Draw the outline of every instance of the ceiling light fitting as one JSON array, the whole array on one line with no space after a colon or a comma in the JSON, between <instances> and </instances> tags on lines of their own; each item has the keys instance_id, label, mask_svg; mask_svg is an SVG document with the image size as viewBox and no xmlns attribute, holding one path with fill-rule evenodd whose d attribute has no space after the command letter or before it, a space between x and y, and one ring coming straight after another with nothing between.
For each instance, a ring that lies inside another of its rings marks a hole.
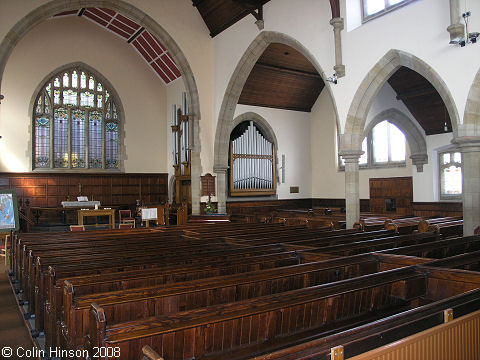
<instances>
[{"instance_id":1,"label":"ceiling light fitting","mask_svg":"<svg viewBox=\"0 0 480 360\"><path fill-rule=\"evenodd\" d=\"M330 82L334 84L337 84L338 82L338 78L337 73L334 73L332 77L329 77L325 80L329 82Z\"/></svg>"},{"instance_id":2,"label":"ceiling light fitting","mask_svg":"<svg viewBox=\"0 0 480 360\"><path fill-rule=\"evenodd\" d=\"M468 19L471 15L471 11L468 11L462 14L465 24L465 28L466 36L462 38L460 38L454 39L450 41L450 44L457 45L457 44L463 47L468 44L475 44L477 41L477 39L480 34L479 32L474 32L470 33L468 27Z\"/></svg>"}]
</instances>

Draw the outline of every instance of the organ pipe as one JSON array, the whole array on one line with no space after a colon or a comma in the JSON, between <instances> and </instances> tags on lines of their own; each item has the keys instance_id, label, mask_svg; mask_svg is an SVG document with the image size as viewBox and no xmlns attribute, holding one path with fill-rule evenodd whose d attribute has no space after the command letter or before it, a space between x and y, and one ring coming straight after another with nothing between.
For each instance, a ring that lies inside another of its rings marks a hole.
<instances>
[{"instance_id":1,"label":"organ pipe","mask_svg":"<svg viewBox=\"0 0 480 360\"><path fill-rule=\"evenodd\" d=\"M231 142L231 165L230 182L231 193L233 196L237 195L274 194L276 189L276 185L274 173L275 168L274 163L274 157L273 144L263 137L263 136L257 129L252 121L250 121L246 130L238 137Z\"/></svg>"}]
</instances>

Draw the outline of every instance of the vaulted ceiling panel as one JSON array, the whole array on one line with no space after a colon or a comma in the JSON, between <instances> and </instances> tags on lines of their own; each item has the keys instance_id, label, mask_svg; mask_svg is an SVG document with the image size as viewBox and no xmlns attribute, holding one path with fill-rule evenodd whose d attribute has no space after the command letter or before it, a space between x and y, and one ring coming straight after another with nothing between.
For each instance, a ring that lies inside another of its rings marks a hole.
<instances>
[{"instance_id":1,"label":"vaulted ceiling panel","mask_svg":"<svg viewBox=\"0 0 480 360\"><path fill-rule=\"evenodd\" d=\"M257 9L271 0L192 0L192 3L198 10L210 32L210 36L214 37L249 14L253 10ZM252 16L252 24L255 20Z\"/></svg>"},{"instance_id":2,"label":"vaulted ceiling panel","mask_svg":"<svg viewBox=\"0 0 480 360\"><path fill-rule=\"evenodd\" d=\"M84 17L105 28L119 36L132 45L141 56L150 66L155 73L167 84L180 77L181 74L177 66L165 47L153 34L138 24L113 10L105 8L86 8L75 11L63 12L55 16L70 16L75 15Z\"/></svg>"},{"instance_id":3,"label":"vaulted ceiling panel","mask_svg":"<svg viewBox=\"0 0 480 360\"><path fill-rule=\"evenodd\" d=\"M422 127L427 135L439 134L452 131L450 118L442 98L438 92L430 82L421 75L413 70L405 67L401 67L387 80L397 94L397 100L401 100ZM445 132L445 123L447 128Z\"/></svg>"},{"instance_id":4,"label":"vaulted ceiling panel","mask_svg":"<svg viewBox=\"0 0 480 360\"><path fill-rule=\"evenodd\" d=\"M253 68L247 80L240 97L239 102L241 104L309 112L317 99L324 86L323 80L309 60L296 50L284 44L273 43L268 46Z\"/></svg>"}]
</instances>

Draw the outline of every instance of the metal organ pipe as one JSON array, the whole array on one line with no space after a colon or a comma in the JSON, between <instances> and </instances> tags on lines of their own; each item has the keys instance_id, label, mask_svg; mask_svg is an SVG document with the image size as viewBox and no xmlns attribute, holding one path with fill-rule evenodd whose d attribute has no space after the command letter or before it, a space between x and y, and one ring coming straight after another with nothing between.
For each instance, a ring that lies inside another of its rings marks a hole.
<instances>
[{"instance_id":1,"label":"metal organ pipe","mask_svg":"<svg viewBox=\"0 0 480 360\"><path fill-rule=\"evenodd\" d=\"M233 189L243 190L266 189L273 189L273 185L274 181L273 176L273 144L266 140L257 129L251 120L248 126L244 133L232 141L232 181Z\"/></svg>"}]
</instances>

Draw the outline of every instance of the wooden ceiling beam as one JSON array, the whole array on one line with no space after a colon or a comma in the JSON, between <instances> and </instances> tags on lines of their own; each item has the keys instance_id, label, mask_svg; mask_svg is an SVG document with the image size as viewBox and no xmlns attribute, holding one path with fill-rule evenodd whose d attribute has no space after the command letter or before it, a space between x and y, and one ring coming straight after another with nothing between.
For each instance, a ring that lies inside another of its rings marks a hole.
<instances>
[{"instance_id":1,"label":"wooden ceiling beam","mask_svg":"<svg viewBox=\"0 0 480 360\"><path fill-rule=\"evenodd\" d=\"M418 97L426 95L431 95L437 93L436 89L432 87L428 88L426 88L403 93L397 94L396 99L399 100L405 100L405 99Z\"/></svg>"},{"instance_id":2,"label":"wooden ceiling beam","mask_svg":"<svg viewBox=\"0 0 480 360\"><path fill-rule=\"evenodd\" d=\"M294 69L288 68L277 65L270 64L261 62L258 62L254 65L265 69L272 70L282 72L297 76L304 76L319 79L323 81L322 77L317 73L315 73Z\"/></svg>"}]
</instances>

